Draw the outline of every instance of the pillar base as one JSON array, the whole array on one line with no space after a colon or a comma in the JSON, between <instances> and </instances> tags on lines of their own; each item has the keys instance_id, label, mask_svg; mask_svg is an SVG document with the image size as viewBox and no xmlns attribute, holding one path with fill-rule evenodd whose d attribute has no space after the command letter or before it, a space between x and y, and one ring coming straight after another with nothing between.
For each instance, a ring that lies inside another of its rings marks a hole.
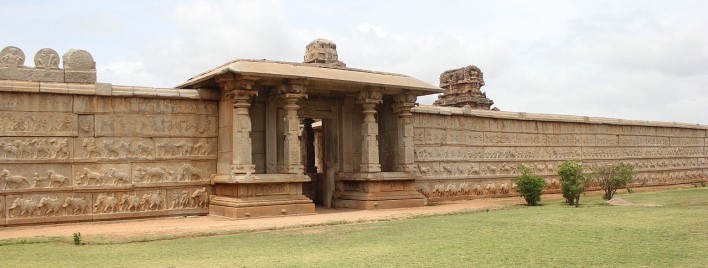
<instances>
[{"instance_id":1,"label":"pillar base","mask_svg":"<svg viewBox=\"0 0 708 268\"><path fill-rule=\"evenodd\" d=\"M311 214L315 213L315 206L312 200L303 195L302 190L303 183L310 181L309 176L293 174L248 174L244 175L217 175L211 180L214 187L214 195L210 195L210 202L209 211L210 215L222 216L241 219L248 218Z\"/></svg>"},{"instance_id":2,"label":"pillar base","mask_svg":"<svg viewBox=\"0 0 708 268\"><path fill-rule=\"evenodd\" d=\"M427 202L424 196L415 190L415 180L409 173L403 172L381 172L379 173L340 173L336 183L334 207L365 209L381 209L425 206Z\"/></svg>"}]
</instances>

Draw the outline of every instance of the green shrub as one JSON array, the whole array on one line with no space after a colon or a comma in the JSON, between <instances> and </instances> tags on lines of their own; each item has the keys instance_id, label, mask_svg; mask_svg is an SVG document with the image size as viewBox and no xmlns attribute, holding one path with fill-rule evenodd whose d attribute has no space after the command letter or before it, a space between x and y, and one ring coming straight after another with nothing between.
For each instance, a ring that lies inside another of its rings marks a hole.
<instances>
[{"instance_id":1,"label":"green shrub","mask_svg":"<svg viewBox=\"0 0 708 268\"><path fill-rule=\"evenodd\" d=\"M617 189L625 187L632 182L634 173L635 174L633 166L621 162L614 164L601 166L595 170L595 177L601 188L605 192L602 199L608 200L612 199L617 190Z\"/></svg>"},{"instance_id":2,"label":"green shrub","mask_svg":"<svg viewBox=\"0 0 708 268\"><path fill-rule=\"evenodd\" d=\"M520 193L524 198L528 205L532 206L536 206L540 202L544 187L546 186L546 181L541 177L534 174L534 173L528 166L521 164L519 168L521 175L516 177L515 181L516 185L516 191Z\"/></svg>"},{"instance_id":3,"label":"green shrub","mask_svg":"<svg viewBox=\"0 0 708 268\"><path fill-rule=\"evenodd\" d=\"M568 160L560 164L558 168L558 175L560 176L561 190L563 196L568 204L571 205L579 206L579 202L580 196L584 191L589 180L589 175L584 173L582 163L574 160Z\"/></svg>"},{"instance_id":4,"label":"green shrub","mask_svg":"<svg viewBox=\"0 0 708 268\"><path fill-rule=\"evenodd\" d=\"M80 232L75 232L77 233L73 233L73 241L75 245L82 245L82 240Z\"/></svg>"}]
</instances>

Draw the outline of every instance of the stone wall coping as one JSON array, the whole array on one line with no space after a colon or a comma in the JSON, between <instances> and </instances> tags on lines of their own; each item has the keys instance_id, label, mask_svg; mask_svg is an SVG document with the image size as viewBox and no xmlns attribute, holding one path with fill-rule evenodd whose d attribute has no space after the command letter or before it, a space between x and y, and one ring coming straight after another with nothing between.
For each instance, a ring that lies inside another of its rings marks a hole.
<instances>
[{"instance_id":1,"label":"stone wall coping","mask_svg":"<svg viewBox=\"0 0 708 268\"><path fill-rule=\"evenodd\" d=\"M470 108L445 107L426 105L420 105L412 109L412 112L417 113L437 114L446 115L457 115L483 117L505 119L528 120L540 121L563 122L598 124L623 125L661 127L669 127L708 130L708 125L673 122L631 120L611 118L596 117L567 115L560 115L518 112L513 112L469 109Z\"/></svg>"},{"instance_id":2,"label":"stone wall coping","mask_svg":"<svg viewBox=\"0 0 708 268\"><path fill-rule=\"evenodd\" d=\"M113 85L109 83L82 84L74 83L38 82L14 80L0 80L0 92L46 93L60 94L83 95L116 96L124 96L148 98L194 99L203 100L220 100L220 94L217 90L211 89L190 89L158 88L134 86Z\"/></svg>"}]
</instances>

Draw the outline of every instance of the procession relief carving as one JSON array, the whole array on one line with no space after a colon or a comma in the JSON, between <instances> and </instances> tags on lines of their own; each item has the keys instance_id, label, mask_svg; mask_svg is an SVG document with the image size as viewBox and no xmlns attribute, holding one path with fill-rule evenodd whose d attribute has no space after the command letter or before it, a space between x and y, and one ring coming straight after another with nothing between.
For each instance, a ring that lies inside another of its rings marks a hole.
<instances>
[{"instance_id":1,"label":"procession relief carving","mask_svg":"<svg viewBox=\"0 0 708 268\"><path fill-rule=\"evenodd\" d=\"M157 136L166 137L179 136L202 137L217 137L218 117L203 115L148 115L126 114L95 114L96 128L96 136Z\"/></svg>"},{"instance_id":2,"label":"procession relief carving","mask_svg":"<svg viewBox=\"0 0 708 268\"><path fill-rule=\"evenodd\" d=\"M0 161L4 160L8 161L19 160L61 160L70 158L70 141L66 138L0 138Z\"/></svg>"},{"instance_id":3,"label":"procession relief carving","mask_svg":"<svg viewBox=\"0 0 708 268\"><path fill-rule=\"evenodd\" d=\"M187 182L208 181L210 175L216 172L212 163L208 162L177 162L173 163L139 163L133 164L133 171L132 171L134 182L143 184L172 182Z\"/></svg>"},{"instance_id":4,"label":"procession relief carving","mask_svg":"<svg viewBox=\"0 0 708 268\"><path fill-rule=\"evenodd\" d=\"M66 165L42 165L20 164L0 164L0 190L13 190L39 188L58 188L69 187L73 185L70 177L70 168Z\"/></svg>"},{"instance_id":5,"label":"procession relief carving","mask_svg":"<svg viewBox=\"0 0 708 268\"><path fill-rule=\"evenodd\" d=\"M167 189L167 205L168 203L167 209L171 210L182 209L200 209L207 208L209 203L209 190L205 187L199 187L195 188L175 189Z\"/></svg>"},{"instance_id":6,"label":"procession relief carving","mask_svg":"<svg viewBox=\"0 0 708 268\"><path fill-rule=\"evenodd\" d=\"M61 216L73 216L91 214L91 194L85 193L72 193L68 194L58 193L48 193L44 194L33 194L11 195L7 195L8 209L8 219L19 218L46 217Z\"/></svg>"},{"instance_id":7,"label":"procession relief carving","mask_svg":"<svg viewBox=\"0 0 708 268\"><path fill-rule=\"evenodd\" d=\"M102 187L117 186L126 186L131 185L132 182L130 174L130 164L105 164L103 165L76 165L73 167L74 173L74 185L78 187L83 187L98 186Z\"/></svg>"},{"instance_id":8,"label":"procession relief carving","mask_svg":"<svg viewBox=\"0 0 708 268\"><path fill-rule=\"evenodd\" d=\"M82 136L94 136L94 116L92 115L79 115L78 120L78 125L79 135Z\"/></svg>"},{"instance_id":9,"label":"procession relief carving","mask_svg":"<svg viewBox=\"0 0 708 268\"><path fill-rule=\"evenodd\" d=\"M217 140L216 138L156 138L155 140L156 154L157 158L167 159L178 158L215 157Z\"/></svg>"},{"instance_id":10,"label":"procession relief carving","mask_svg":"<svg viewBox=\"0 0 708 268\"><path fill-rule=\"evenodd\" d=\"M69 113L47 112L29 112L7 111L0 111L0 136L75 136L77 133L77 115Z\"/></svg>"},{"instance_id":11,"label":"procession relief carving","mask_svg":"<svg viewBox=\"0 0 708 268\"><path fill-rule=\"evenodd\" d=\"M420 182L416 183L416 190L428 198L447 198L462 197L485 196L504 196L515 193L514 190L514 184L512 180L497 180L493 181L475 180L477 181L453 182Z\"/></svg>"},{"instance_id":12,"label":"procession relief carving","mask_svg":"<svg viewBox=\"0 0 708 268\"><path fill-rule=\"evenodd\" d=\"M43 94L41 95L28 93L0 92L0 110L7 111L27 111L44 112L48 111L55 112L72 112L72 95L50 94Z\"/></svg>"},{"instance_id":13,"label":"procession relief carving","mask_svg":"<svg viewBox=\"0 0 708 268\"><path fill-rule=\"evenodd\" d=\"M147 98L105 98L112 101L112 105L113 111L118 113L151 114L183 114L206 115L218 115L218 104L214 101L192 100L161 99Z\"/></svg>"},{"instance_id":14,"label":"procession relief carving","mask_svg":"<svg viewBox=\"0 0 708 268\"><path fill-rule=\"evenodd\" d=\"M80 138L76 140L77 144L74 148L75 150L74 158L80 160L80 159L93 160L119 160L142 159L155 159L155 149L152 140L147 138L94 138Z\"/></svg>"}]
</instances>

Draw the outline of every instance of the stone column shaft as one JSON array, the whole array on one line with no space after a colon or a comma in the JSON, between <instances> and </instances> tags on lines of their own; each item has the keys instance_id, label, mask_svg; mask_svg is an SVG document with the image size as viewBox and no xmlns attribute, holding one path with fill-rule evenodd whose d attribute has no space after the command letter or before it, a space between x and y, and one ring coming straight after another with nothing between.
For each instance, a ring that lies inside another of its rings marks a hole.
<instances>
[{"instance_id":1,"label":"stone column shaft","mask_svg":"<svg viewBox=\"0 0 708 268\"><path fill-rule=\"evenodd\" d=\"M380 90L376 89L362 91L358 100L362 105L362 111L364 118L361 129L362 135L362 156L360 170L362 172L381 172L381 166L379 160L379 149L377 137L378 135L378 126L375 115L376 111L375 109L378 104L382 102L382 94Z\"/></svg>"},{"instance_id":2,"label":"stone column shaft","mask_svg":"<svg viewBox=\"0 0 708 268\"><path fill-rule=\"evenodd\" d=\"M252 146L250 134L252 129L251 126L251 119L249 113L250 102L249 104L250 95L240 95L236 94L233 96L234 102L233 117L233 121L232 168L232 174L240 174L255 173L255 166L252 161Z\"/></svg>"},{"instance_id":3,"label":"stone column shaft","mask_svg":"<svg viewBox=\"0 0 708 268\"><path fill-rule=\"evenodd\" d=\"M283 94L283 99L285 102L284 108L286 111L286 115L284 120L285 128L285 139L283 151L284 153L284 158L285 172L291 174L303 174L304 168L301 162L301 157L299 136L300 128L299 119L297 113L299 106L295 103L305 95L301 94L288 94Z\"/></svg>"},{"instance_id":4,"label":"stone column shaft","mask_svg":"<svg viewBox=\"0 0 708 268\"><path fill-rule=\"evenodd\" d=\"M396 170L398 171L413 172L415 160L414 158L413 129L411 109L416 106L416 96L409 94L402 94L394 97L394 102L393 106L394 112L397 116L397 148L396 152L397 156Z\"/></svg>"}]
</instances>

